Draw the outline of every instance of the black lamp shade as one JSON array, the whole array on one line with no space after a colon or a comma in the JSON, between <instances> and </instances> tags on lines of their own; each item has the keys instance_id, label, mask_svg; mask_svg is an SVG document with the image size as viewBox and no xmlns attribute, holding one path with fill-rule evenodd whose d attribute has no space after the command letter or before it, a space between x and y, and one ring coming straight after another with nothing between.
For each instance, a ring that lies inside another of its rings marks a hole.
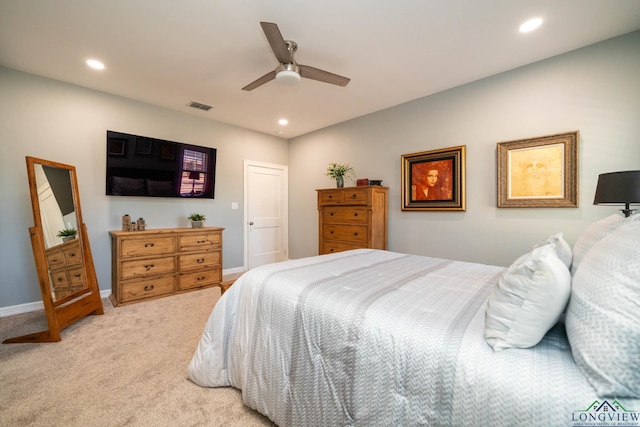
<instances>
[{"instance_id":1,"label":"black lamp shade","mask_svg":"<svg viewBox=\"0 0 640 427\"><path fill-rule=\"evenodd\" d=\"M200 178L200 172L196 172L193 171L189 172L189 179L195 180L199 180Z\"/></svg>"},{"instance_id":2,"label":"black lamp shade","mask_svg":"<svg viewBox=\"0 0 640 427\"><path fill-rule=\"evenodd\" d=\"M607 173L599 175L594 201L594 205L605 204L624 204L629 212L629 204L634 203L640 203L640 170L636 171L628 171ZM626 211L624 215L629 215Z\"/></svg>"}]
</instances>

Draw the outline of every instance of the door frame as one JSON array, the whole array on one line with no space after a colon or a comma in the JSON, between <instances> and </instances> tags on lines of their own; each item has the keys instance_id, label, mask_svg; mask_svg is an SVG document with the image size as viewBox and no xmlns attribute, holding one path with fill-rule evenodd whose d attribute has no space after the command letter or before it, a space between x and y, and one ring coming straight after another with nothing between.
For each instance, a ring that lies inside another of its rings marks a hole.
<instances>
[{"instance_id":1,"label":"door frame","mask_svg":"<svg viewBox=\"0 0 640 427\"><path fill-rule=\"evenodd\" d=\"M281 170L283 172L285 184L284 198L283 202L285 215L283 226L284 232L284 243L286 256L289 257L288 234L288 166L285 165L244 159L244 171L243 175L244 179L244 201L243 205L244 233L244 270L249 271L249 229L248 206L249 195L248 182L248 171L250 167L258 167Z\"/></svg>"}]
</instances>

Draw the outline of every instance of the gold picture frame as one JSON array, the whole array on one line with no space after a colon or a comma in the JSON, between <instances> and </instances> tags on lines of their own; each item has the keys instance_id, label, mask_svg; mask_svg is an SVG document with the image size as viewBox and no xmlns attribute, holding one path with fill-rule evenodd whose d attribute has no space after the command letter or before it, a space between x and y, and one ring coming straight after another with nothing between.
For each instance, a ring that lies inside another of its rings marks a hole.
<instances>
[{"instance_id":1,"label":"gold picture frame","mask_svg":"<svg viewBox=\"0 0 640 427\"><path fill-rule=\"evenodd\" d=\"M466 145L409 154L401 155L402 211L465 211L466 196L465 189Z\"/></svg>"},{"instance_id":2,"label":"gold picture frame","mask_svg":"<svg viewBox=\"0 0 640 427\"><path fill-rule=\"evenodd\" d=\"M578 149L579 131L574 131L565 133L497 143L497 207L502 208L539 208L578 207Z\"/></svg>"}]
</instances>

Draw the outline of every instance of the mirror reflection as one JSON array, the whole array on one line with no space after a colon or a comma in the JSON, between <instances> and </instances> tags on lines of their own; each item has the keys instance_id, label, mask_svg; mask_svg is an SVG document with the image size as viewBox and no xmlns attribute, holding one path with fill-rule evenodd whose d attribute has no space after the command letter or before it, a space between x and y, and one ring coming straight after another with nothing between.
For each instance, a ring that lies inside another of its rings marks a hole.
<instances>
[{"instance_id":1,"label":"mirror reflection","mask_svg":"<svg viewBox=\"0 0 640 427\"><path fill-rule=\"evenodd\" d=\"M71 171L66 169L35 163L34 167L38 196L40 215L47 262L51 283L51 292L53 301L58 301L88 288L84 275L82 252L78 233L79 223L74 201Z\"/></svg>"}]
</instances>

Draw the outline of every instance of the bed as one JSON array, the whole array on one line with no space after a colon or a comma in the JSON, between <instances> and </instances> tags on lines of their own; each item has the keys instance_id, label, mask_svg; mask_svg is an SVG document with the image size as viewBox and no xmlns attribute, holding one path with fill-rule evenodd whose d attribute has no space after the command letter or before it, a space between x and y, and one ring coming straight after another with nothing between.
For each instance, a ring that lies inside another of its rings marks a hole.
<instances>
[{"instance_id":1,"label":"bed","mask_svg":"<svg viewBox=\"0 0 640 427\"><path fill-rule=\"evenodd\" d=\"M627 303L617 298L623 297L639 308L640 218L626 219L616 215L590 227L571 249L559 233L535 245L509 268L376 250L361 249L265 265L245 273L218 301L209 319L188 370L188 379L204 387L231 386L242 390L243 402L281 426L384 425L477 426L588 425L606 410L619 416L640 415L640 309L620 320L619 309ZM614 292L615 301L608 301L597 289L612 290L608 283L612 259L616 257L615 289L623 282L623 296ZM531 288L541 288L540 277L550 283L551 290L532 297ZM614 326L617 331L599 335L597 325ZM603 311L603 318L585 319L585 312ZM558 294L558 281L569 281ZM533 274L523 279L523 268ZM594 300L601 308L590 307Z\"/></svg>"}]
</instances>

